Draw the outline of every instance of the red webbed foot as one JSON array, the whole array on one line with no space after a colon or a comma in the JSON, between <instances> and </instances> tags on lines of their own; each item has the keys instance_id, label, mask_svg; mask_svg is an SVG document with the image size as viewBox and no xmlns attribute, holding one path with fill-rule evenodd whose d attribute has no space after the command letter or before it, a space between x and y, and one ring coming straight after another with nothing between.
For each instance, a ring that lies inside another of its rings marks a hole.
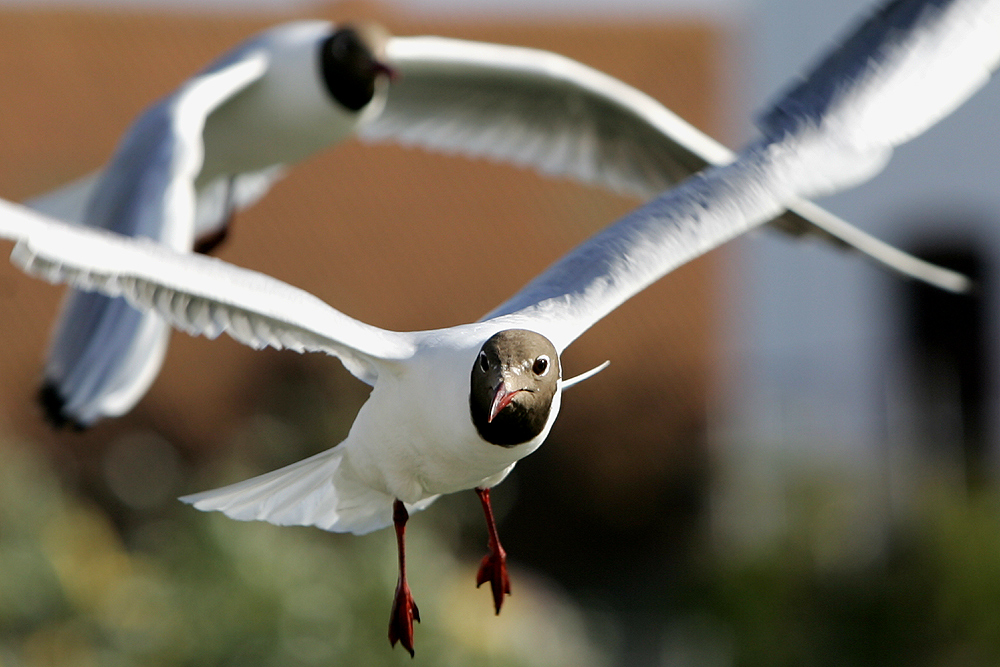
<instances>
[{"instance_id":1,"label":"red webbed foot","mask_svg":"<svg viewBox=\"0 0 1000 667\"><path fill-rule=\"evenodd\" d=\"M480 498L484 510L489 536L488 546L491 552L483 558L477 577L477 588L486 582L490 581L496 614L499 614L505 595L510 595L511 591L508 573L506 565L506 553L499 541L491 506L489 490L477 487L476 491Z\"/></svg>"},{"instance_id":2,"label":"red webbed foot","mask_svg":"<svg viewBox=\"0 0 1000 667\"><path fill-rule=\"evenodd\" d=\"M486 582L490 582L496 614L499 614L505 595L510 595L511 589L506 564L506 553L500 547L498 551L493 551L484 557L481 563L477 577L477 588Z\"/></svg>"},{"instance_id":3,"label":"red webbed foot","mask_svg":"<svg viewBox=\"0 0 1000 667\"><path fill-rule=\"evenodd\" d=\"M410 654L412 658L414 656L413 629L414 621L420 622L419 611L413 599L408 586L404 581L400 581L397 586L392 606L388 634L390 644L394 647L398 641Z\"/></svg>"}]
</instances>

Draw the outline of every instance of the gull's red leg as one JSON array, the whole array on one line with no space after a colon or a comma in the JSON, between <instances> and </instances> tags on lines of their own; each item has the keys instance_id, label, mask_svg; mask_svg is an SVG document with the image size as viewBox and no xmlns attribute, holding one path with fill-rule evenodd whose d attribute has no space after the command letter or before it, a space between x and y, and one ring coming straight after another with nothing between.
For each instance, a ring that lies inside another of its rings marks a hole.
<instances>
[{"instance_id":1,"label":"gull's red leg","mask_svg":"<svg viewBox=\"0 0 1000 667\"><path fill-rule=\"evenodd\" d=\"M236 208L234 200L234 179L232 176L228 182L224 207L225 212L223 224L216 230L195 239L194 252L201 254L210 254L222 244L228 237L232 225L235 218Z\"/></svg>"},{"instance_id":2,"label":"gull's red leg","mask_svg":"<svg viewBox=\"0 0 1000 667\"><path fill-rule=\"evenodd\" d=\"M200 237L195 240L194 251L200 254L210 254L224 242L228 238L230 222L227 221L224 225L217 230Z\"/></svg>"},{"instance_id":3,"label":"gull's red leg","mask_svg":"<svg viewBox=\"0 0 1000 667\"><path fill-rule=\"evenodd\" d=\"M494 518L491 506L489 489L475 488L483 506L489 537L488 545L491 552L483 558L477 577L477 587L488 581L490 581L496 613L499 614L505 595L510 595L510 586L506 563L506 554L499 541Z\"/></svg>"},{"instance_id":4,"label":"gull's red leg","mask_svg":"<svg viewBox=\"0 0 1000 667\"><path fill-rule=\"evenodd\" d=\"M399 569L398 579L391 612L388 634L390 644L394 647L397 641L413 656L413 621L420 621L418 609L412 597L406 580L405 561L405 526L408 519L408 513L402 501L396 499L393 505L393 520L397 541Z\"/></svg>"}]
</instances>

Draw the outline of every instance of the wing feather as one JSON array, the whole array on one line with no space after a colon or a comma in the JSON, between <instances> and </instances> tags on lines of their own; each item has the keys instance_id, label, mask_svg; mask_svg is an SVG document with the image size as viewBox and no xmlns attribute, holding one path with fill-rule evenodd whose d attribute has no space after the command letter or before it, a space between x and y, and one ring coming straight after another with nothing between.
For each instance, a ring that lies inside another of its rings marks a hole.
<instances>
[{"instance_id":1,"label":"wing feather","mask_svg":"<svg viewBox=\"0 0 1000 667\"><path fill-rule=\"evenodd\" d=\"M387 57L402 74L390 87L382 114L357 130L362 140L377 141L391 140L430 149L488 158L534 168L545 174L567 177L647 200L706 166L730 163L736 154L676 115L654 99L619 80L563 56L542 50L428 36L392 38L387 45ZM843 248L853 249L898 272L950 290L968 288L966 278L897 251L814 205L777 213L772 221L774 228L794 236L810 235Z\"/></svg>"},{"instance_id":2,"label":"wing feather","mask_svg":"<svg viewBox=\"0 0 1000 667\"><path fill-rule=\"evenodd\" d=\"M487 157L523 166L534 166L543 172L598 184L646 199L710 163L731 161L733 153L640 91L616 79L563 56L540 50L429 36L392 38L387 45L387 58L401 73L390 87L382 114L357 131L366 141L390 140L437 150Z\"/></svg>"},{"instance_id":3,"label":"wing feather","mask_svg":"<svg viewBox=\"0 0 1000 667\"><path fill-rule=\"evenodd\" d=\"M257 79L266 71L267 59L261 52L247 52L244 57L191 78L173 94L148 108L126 133L109 164L95 176L71 184L68 188L30 202L33 207L87 226L111 230L127 235L153 238L180 250L190 250L195 232L197 211L194 179L203 161L201 134L206 116L218 105ZM68 419L85 426L101 417L122 414L144 395L161 365L170 330L154 313L140 313L105 295L69 291L53 333L45 370L45 383L60 399L49 416L56 424Z\"/></svg>"},{"instance_id":4,"label":"wing feather","mask_svg":"<svg viewBox=\"0 0 1000 667\"><path fill-rule=\"evenodd\" d=\"M66 282L82 289L97 289L109 295L121 295L140 308L150 308L187 333L212 337L225 333L252 347L290 348L299 351L321 351L338 357L355 376L372 385L380 370L413 354L415 335L385 331L350 318L309 293L264 274L237 267L217 259L190 253L180 253L146 239L130 239L98 230L89 230L50 219L17 204L0 201L0 236L17 242L11 260L28 272L52 282Z\"/></svg>"},{"instance_id":5,"label":"wing feather","mask_svg":"<svg viewBox=\"0 0 1000 667\"><path fill-rule=\"evenodd\" d=\"M669 271L770 218L789 205L809 206L798 197L821 190L843 188L873 174L872 167L883 164L895 145L932 124L944 109L953 109L983 84L980 73L995 70L1000 53L1000 0L893 0L827 57L777 105L765 125L766 137L745 149L733 163L705 170L589 239L484 318L498 318L545 333L560 350L613 309ZM963 86L945 85L916 97L925 108L909 109L905 128L878 134L878 120L898 105L895 93L928 72L932 83L938 74L954 69Z\"/></svg>"},{"instance_id":6,"label":"wing feather","mask_svg":"<svg viewBox=\"0 0 1000 667\"><path fill-rule=\"evenodd\" d=\"M845 161L891 152L891 148L915 137L956 109L988 81L1000 58L1000 9L997 0L895 0L885 3L812 68L810 75L793 83L758 121L763 133L773 141L814 131L835 135L840 155L814 165L812 191L852 185L873 175L863 167L856 174ZM869 164L878 170L885 161L875 158Z\"/></svg>"}]
</instances>

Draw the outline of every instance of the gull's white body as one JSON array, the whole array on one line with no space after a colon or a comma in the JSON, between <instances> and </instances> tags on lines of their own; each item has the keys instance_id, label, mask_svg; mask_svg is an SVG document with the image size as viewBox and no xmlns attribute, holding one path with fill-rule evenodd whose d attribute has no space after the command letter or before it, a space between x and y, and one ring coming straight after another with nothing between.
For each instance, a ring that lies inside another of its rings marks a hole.
<instances>
[{"instance_id":1,"label":"gull's white body","mask_svg":"<svg viewBox=\"0 0 1000 667\"><path fill-rule=\"evenodd\" d=\"M209 502L227 504L229 516L250 521L266 514L270 522L285 525L312 525L340 532L365 533L390 524L393 499L401 499L412 511L424 508L440 495L475 487L488 488L503 480L518 460L531 453L544 441L558 413L562 389L556 394L546 427L538 437L526 443L509 448L489 444L480 437L469 418L469 378L482 341L500 328L494 325L415 334L412 339L416 346L411 357L382 367L368 401L362 406L346 439L336 447L276 471L231 486Z\"/></svg>"},{"instance_id":2,"label":"gull's white body","mask_svg":"<svg viewBox=\"0 0 1000 667\"><path fill-rule=\"evenodd\" d=\"M852 185L872 175L888 158L893 146L923 131L982 87L1000 58L1000 0L896 0L875 15L776 104L763 123L764 137L746 148L728 165L708 169L614 223L560 260L479 322L436 331L404 333L387 331L356 321L304 292L270 277L205 257L179 254L162 246L66 226L12 204L0 203L0 236L17 240L12 259L31 273L86 289L125 295L133 304L154 309L184 331L211 336L224 332L249 345L325 352L339 357L353 374L374 387L345 441L333 449L273 473L186 499L202 510L220 510L236 518L319 525L330 530L367 531L391 523L391 500L397 497L419 510L438 494L500 482L515 462L539 446L556 416L563 386L557 387L555 404L544 431L530 442L507 449L484 443L472 426L468 408L470 372L480 346L497 330L530 329L550 339L559 354L577 337L627 299L675 267L776 216L790 200Z\"/></svg>"},{"instance_id":3,"label":"gull's white body","mask_svg":"<svg viewBox=\"0 0 1000 667\"><path fill-rule=\"evenodd\" d=\"M434 149L502 160L647 198L707 165L731 162L736 154L688 124L648 96L615 79L566 58L538 50L432 37L389 37L384 45L386 59L400 74L390 86L384 80L371 103L356 114L335 103L320 81L318 46L335 28L324 20L283 24L258 34L226 54L137 118L103 172L28 203L42 213L131 236L151 237L178 250L191 250L195 240L223 229L231 212L253 204L285 173L285 167L354 134L368 141L392 140ZM56 327L45 370L46 380L59 390L64 416L81 425L127 412L145 393L160 369L170 329L155 313L142 313L102 295L70 292ZM796 234L810 232L862 252L900 272L952 289L963 289L966 280L889 247L807 201L792 196L775 214L777 227Z\"/></svg>"}]
</instances>

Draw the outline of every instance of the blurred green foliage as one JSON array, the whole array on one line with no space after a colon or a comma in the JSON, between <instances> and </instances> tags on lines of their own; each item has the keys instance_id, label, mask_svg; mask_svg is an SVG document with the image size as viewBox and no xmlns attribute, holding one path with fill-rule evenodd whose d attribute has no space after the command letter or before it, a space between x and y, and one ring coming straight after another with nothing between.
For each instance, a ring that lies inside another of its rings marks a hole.
<instances>
[{"instance_id":1,"label":"blurred green foliage","mask_svg":"<svg viewBox=\"0 0 1000 667\"><path fill-rule=\"evenodd\" d=\"M0 667L40 666L301 665L547 665L659 664L683 667L901 666L914 667L993 667L1000 664L1000 493L987 486L971 492L934 479L909 497L904 508L892 508L828 474L803 475L788 485L778 520L768 527L748 524L742 531L761 538L749 545L734 545L714 537L711 519L671 567L669 586L649 589L650 603L619 590L617 600L596 600L591 592L570 590L576 601L533 573L518 569L517 553L512 553L514 592L499 617L493 616L488 591L473 586L479 556L468 552L462 537L475 533L477 545L486 541L474 496L455 495L412 517L407 536L411 583L424 622L416 627L416 662L386 641L388 612L396 578L394 537L388 530L364 536L330 534L319 530L233 521L217 513L202 514L174 500L179 493L247 476L313 451L336 438L334 426L304 416L300 419L254 418L230 449L241 456L189 471L165 437L137 432L110 444L102 454L100 489L56 474L49 460L31 446L9 440L0 444ZM599 579L606 565L573 544L561 544L551 558L581 558ZM631 623L654 637L651 650L633 651ZM639 565L629 577L650 581ZM636 544L616 544L626 555ZM751 497L744 504L769 508Z\"/></svg>"},{"instance_id":2,"label":"blurred green foliage","mask_svg":"<svg viewBox=\"0 0 1000 667\"><path fill-rule=\"evenodd\" d=\"M7 442L0 446L0 666L326 665L415 664L402 649L390 650L386 633L391 596L395 585L395 544L391 530L365 536L335 535L308 528L281 528L257 522L239 523L216 513L203 514L174 500L123 519L99 504L68 491L44 458L28 446ZM411 582L424 621L416 629L416 660L432 665L597 665L602 661L587 638L580 613L549 587L515 571L516 591L499 618L493 615L488 591L474 588L476 561L458 562L445 530L417 514L408 533ZM131 474L140 480L154 477L138 467Z\"/></svg>"},{"instance_id":3,"label":"blurred green foliage","mask_svg":"<svg viewBox=\"0 0 1000 667\"><path fill-rule=\"evenodd\" d=\"M835 528L830 522L845 514L844 508L819 501L831 497L829 480L810 478L789 501L801 511L761 548L734 554L717 548L702 552L679 594L681 614L700 620L710 640L725 646L723 661L704 663L758 667L826 666L989 667L1000 665L1000 496L994 488L970 492L937 480L922 488L909 508L898 517L870 516L874 529L859 526ZM837 558L829 554L839 548Z\"/></svg>"}]
</instances>

